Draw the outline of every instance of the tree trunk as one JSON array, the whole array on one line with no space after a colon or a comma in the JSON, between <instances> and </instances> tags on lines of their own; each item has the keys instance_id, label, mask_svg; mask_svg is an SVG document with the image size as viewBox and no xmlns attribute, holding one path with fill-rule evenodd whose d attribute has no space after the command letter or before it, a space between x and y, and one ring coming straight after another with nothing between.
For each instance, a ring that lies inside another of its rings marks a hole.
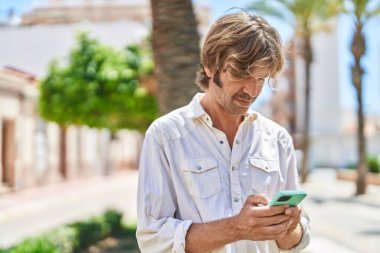
<instances>
[{"instance_id":1,"label":"tree trunk","mask_svg":"<svg viewBox=\"0 0 380 253\"><path fill-rule=\"evenodd\" d=\"M363 25L358 17L356 24L356 29L352 43L351 50L354 57L354 64L352 67L352 78L357 94L358 110L357 114L358 124L357 134L358 146L358 162L357 167L358 173L356 194L358 195L365 194L367 185L366 178L368 167L367 169L366 156L366 142L364 134L364 121L362 87L362 78L364 71L361 65L361 60L364 55L366 50L365 45L365 38L362 32Z\"/></svg>"},{"instance_id":2,"label":"tree trunk","mask_svg":"<svg viewBox=\"0 0 380 253\"><path fill-rule=\"evenodd\" d=\"M111 174L112 170L111 150L112 135L113 134L109 131L108 131L104 133L102 140L103 140L104 164L103 172L106 176Z\"/></svg>"},{"instance_id":3,"label":"tree trunk","mask_svg":"<svg viewBox=\"0 0 380 253\"><path fill-rule=\"evenodd\" d=\"M76 139L77 153L76 160L77 170L79 173L80 175L83 171L83 165L82 158L83 154L82 149L82 128L81 126L77 126L76 131Z\"/></svg>"},{"instance_id":4,"label":"tree trunk","mask_svg":"<svg viewBox=\"0 0 380 253\"><path fill-rule=\"evenodd\" d=\"M67 164L66 160L67 156L67 137L66 139L67 132L67 128L64 126L59 126L60 141L59 154L59 171L62 177L62 178L66 179L67 177Z\"/></svg>"},{"instance_id":5,"label":"tree trunk","mask_svg":"<svg viewBox=\"0 0 380 253\"><path fill-rule=\"evenodd\" d=\"M161 114L165 114L188 103L191 99L198 89L195 83L196 72L200 62L199 45L199 35L197 29L197 24L193 9L191 0L151 0L151 4L153 21L153 33L152 33L155 68L155 72L158 88L158 100Z\"/></svg>"},{"instance_id":6,"label":"tree trunk","mask_svg":"<svg viewBox=\"0 0 380 253\"><path fill-rule=\"evenodd\" d=\"M313 56L312 57L311 37L310 33L306 32L303 38L303 56L305 63L305 103L304 118L304 122L303 127L304 125L303 138L303 143L302 147L303 155L301 170L301 181L302 183L306 182L308 176L309 170L309 144L310 122L310 97L311 83L310 85L311 79L311 67Z\"/></svg>"},{"instance_id":7,"label":"tree trunk","mask_svg":"<svg viewBox=\"0 0 380 253\"><path fill-rule=\"evenodd\" d=\"M360 90L357 90L358 110L357 117L358 115L358 155L359 159L357 167L358 172L357 185L357 189L356 194L359 195L364 194L366 193L366 189L367 181L366 183L367 170L365 141L364 130L364 120L362 92L361 86L360 85Z\"/></svg>"},{"instance_id":8,"label":"tree trunk","mask_svg":"<svg viewBox=\"0 0 380 253\"><path fill-rule=\"evenodd\" d=\"M297 120L296 111L297 104L296 97L296 91L295 70L295 40L292 40L288 49L288 66L287 77L289 81L289 102L291 109L289 120L289 129L292 136L295 137L296 131L296 124Z\"/></svg>"}]
</instances>

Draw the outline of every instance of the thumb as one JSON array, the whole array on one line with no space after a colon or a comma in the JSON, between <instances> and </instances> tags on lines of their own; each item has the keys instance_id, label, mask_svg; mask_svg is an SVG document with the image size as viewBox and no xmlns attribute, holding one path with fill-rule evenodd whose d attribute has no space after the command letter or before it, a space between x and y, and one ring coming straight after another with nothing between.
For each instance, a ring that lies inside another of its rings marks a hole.
<instances>
[{"instance_id":1,"label":"thumb","mask_svg":"<svg viewBox=\"0 0 380 253\"><path fill-rule=\"evenodd\" d=\"M246 203L250 205L256 206L261 205L267 205L269 201L269 199L263 194L258 194L256 195L249 195L247 198Z\"/></svg>"}]
</instances>

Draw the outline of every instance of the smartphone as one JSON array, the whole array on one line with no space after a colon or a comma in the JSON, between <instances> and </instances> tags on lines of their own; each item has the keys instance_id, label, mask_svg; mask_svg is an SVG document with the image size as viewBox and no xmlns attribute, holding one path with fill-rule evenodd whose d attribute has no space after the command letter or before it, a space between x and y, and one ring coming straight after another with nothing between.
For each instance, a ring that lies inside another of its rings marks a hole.
<instances>
[{"instance_id":1,"label":"smartphone","mask_svg":"<svg viewBox=\"0 0 380 253\"><path fill-rule=\"evenodd\" d=\"M288 205L293 207L298 205L307 195L308 194L304 191L300 190L290 190L286 191L281 191L276 193L276 194L271 200L269 204L269 206L275 206L284 205Z\"/></svg>"}]
</instances>

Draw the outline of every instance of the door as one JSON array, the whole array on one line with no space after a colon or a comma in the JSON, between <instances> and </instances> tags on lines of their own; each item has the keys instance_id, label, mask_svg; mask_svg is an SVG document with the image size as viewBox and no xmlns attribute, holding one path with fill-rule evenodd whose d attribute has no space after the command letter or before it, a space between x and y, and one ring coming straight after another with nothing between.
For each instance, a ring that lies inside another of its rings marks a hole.
<instances>
[{"instance_id":1,"label":"door","mask_svg":"<svg viewBox=\"0 0 380 253\"><path fill-rule=\"evenodd\" d=\"M1 151L1 160L2 174L1 183L6 186L10 187L14 187L15 153L15 125L14 120L3 120L2 126Z\"/></svg>"}]
</instances>

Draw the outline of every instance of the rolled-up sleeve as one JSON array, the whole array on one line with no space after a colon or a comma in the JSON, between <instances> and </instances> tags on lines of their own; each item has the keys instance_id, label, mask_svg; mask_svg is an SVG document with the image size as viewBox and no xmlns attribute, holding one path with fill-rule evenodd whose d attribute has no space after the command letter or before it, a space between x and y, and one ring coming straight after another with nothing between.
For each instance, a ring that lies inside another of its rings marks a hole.
<instances>
[{"instance_id":1,"label":"rolled-up sleeve","mask_svg":"<svg viewBox=\"0 0 380 253\"><path fill-rule=\"evenodd\" d=\"M185 240L187 232L193 221L174 219L177 208L177 202L169 165L162 143L162 138L159 132L151 128L147 132L145 137L140 160L139 174L137 209L137 231L136 235L140 249L142 253L165 253L170 252L181 253L185 253Z\"/></svg>"}]
</instances>

